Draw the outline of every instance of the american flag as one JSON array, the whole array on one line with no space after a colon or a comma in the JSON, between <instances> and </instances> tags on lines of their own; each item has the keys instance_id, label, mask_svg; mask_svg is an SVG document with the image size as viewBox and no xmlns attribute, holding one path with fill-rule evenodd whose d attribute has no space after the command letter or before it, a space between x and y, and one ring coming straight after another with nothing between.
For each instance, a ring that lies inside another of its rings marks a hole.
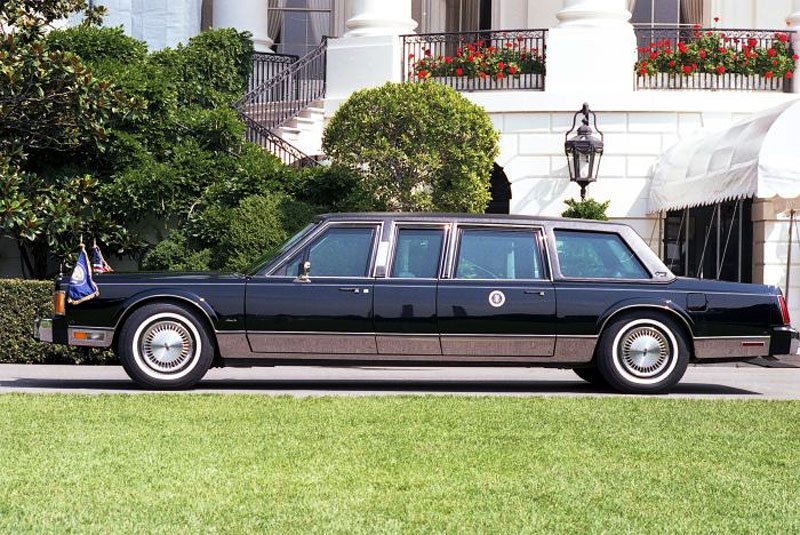
<instances>
[{"instance_id":1,"label":"american flag","mask_svg":"<svg viewBox=\"0 0 800 535\"><path fill-rule=\"evenodd\" d=\"M112 272L113 270L107 262L106 262L98 245L95 243L93 247L92 256L92 269L93 273L103 273Z\"/></svg>"}]
</instances>

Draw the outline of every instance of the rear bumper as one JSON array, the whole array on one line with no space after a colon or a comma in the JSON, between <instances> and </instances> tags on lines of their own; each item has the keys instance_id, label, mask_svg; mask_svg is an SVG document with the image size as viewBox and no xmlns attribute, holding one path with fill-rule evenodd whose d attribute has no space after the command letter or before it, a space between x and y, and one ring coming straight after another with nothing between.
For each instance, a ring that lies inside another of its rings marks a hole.
<instances>
[{"instance_id":1,"label":"rear bumper","mask_svg":"<svg viewBox=\"0 0 800 535\"><path fill-rule=\"evenodd\" d=\"M791 326L784 326L774 328L771 335L770 350L770 355L774 356L787 355L796 355L800 354L800 332Z\"/></svg>"}]
</instances>

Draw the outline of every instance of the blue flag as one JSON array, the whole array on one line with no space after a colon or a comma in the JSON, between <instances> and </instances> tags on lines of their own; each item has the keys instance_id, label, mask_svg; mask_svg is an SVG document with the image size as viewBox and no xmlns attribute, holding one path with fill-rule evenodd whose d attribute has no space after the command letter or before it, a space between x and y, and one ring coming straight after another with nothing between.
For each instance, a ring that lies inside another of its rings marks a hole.
<instances>
[{"instance_id":1,"label":"blue flag","mask_svg":"<svg viewBox=\"0 0 800 535\"><path fill-rule=\"evenodd\" d=\"M68 290L68 302L71 304L78 304L89 300L100 294L99 291L92 278L92 271L84 245L81 243L79 254L70 279Z\"/></svg>"}]
</instances>

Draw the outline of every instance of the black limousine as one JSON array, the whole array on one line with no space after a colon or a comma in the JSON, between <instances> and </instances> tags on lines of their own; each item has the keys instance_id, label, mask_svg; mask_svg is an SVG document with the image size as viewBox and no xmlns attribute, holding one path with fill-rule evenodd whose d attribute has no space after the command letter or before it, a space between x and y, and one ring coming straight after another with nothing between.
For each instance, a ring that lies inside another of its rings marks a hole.
<instances>
[{"instance_id":1,"label":"black limousine","mask_svg":"<svg viewBox=\"0 0 800 535\"><path fill-rule=\"evenodd\" d=\"M633 229L621 224L514 216L364 213L323 215L287 242L275 256L246 274L158 273L114 273L95 276L100 296L79 305L63 305L68 279L56 281L56 315L35 322L36 338L52 343L113 348L132 379L147 389L191 388L213 366L336 365L414 365L547 366L573 369L582 379L629 393L664 393L680 380L689 364L796 353L799 333L791 327L785 300L777 287L675 277Z\"/></svg>"}]
</instances>

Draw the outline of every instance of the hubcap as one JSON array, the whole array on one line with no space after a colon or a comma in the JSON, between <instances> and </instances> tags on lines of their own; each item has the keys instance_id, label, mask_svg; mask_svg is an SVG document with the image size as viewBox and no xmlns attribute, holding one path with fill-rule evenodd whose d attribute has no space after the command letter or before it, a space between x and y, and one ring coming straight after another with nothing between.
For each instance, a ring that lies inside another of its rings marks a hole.
<instances>
[{"instance_id":1,"label":"hubcap","mask_svg":"<svg viewBox=\"0 0 800 535\"><path fill-rule=\"evenodd\" d=\"M641 326L633 329L626 333L620 342L620 361L627 371L633 375L640 377L652 377L662 372L670 364L670 345L665 335L659 330L650 326Z\"/></svg>"},{"instance_id":2,"label":"hubcap","mask_svg":"<svg viewBox=\"0 0 800 535\"><path fill-rule=\"evenodd\" d=\"M147 364L158 371L167 372L174 372L190 361L194 351L194 345L190 334L187 328L179 322L171 321L158 321L151 325L145 330L140 339L140 352Z\"/></svg>"}]
</instances>

